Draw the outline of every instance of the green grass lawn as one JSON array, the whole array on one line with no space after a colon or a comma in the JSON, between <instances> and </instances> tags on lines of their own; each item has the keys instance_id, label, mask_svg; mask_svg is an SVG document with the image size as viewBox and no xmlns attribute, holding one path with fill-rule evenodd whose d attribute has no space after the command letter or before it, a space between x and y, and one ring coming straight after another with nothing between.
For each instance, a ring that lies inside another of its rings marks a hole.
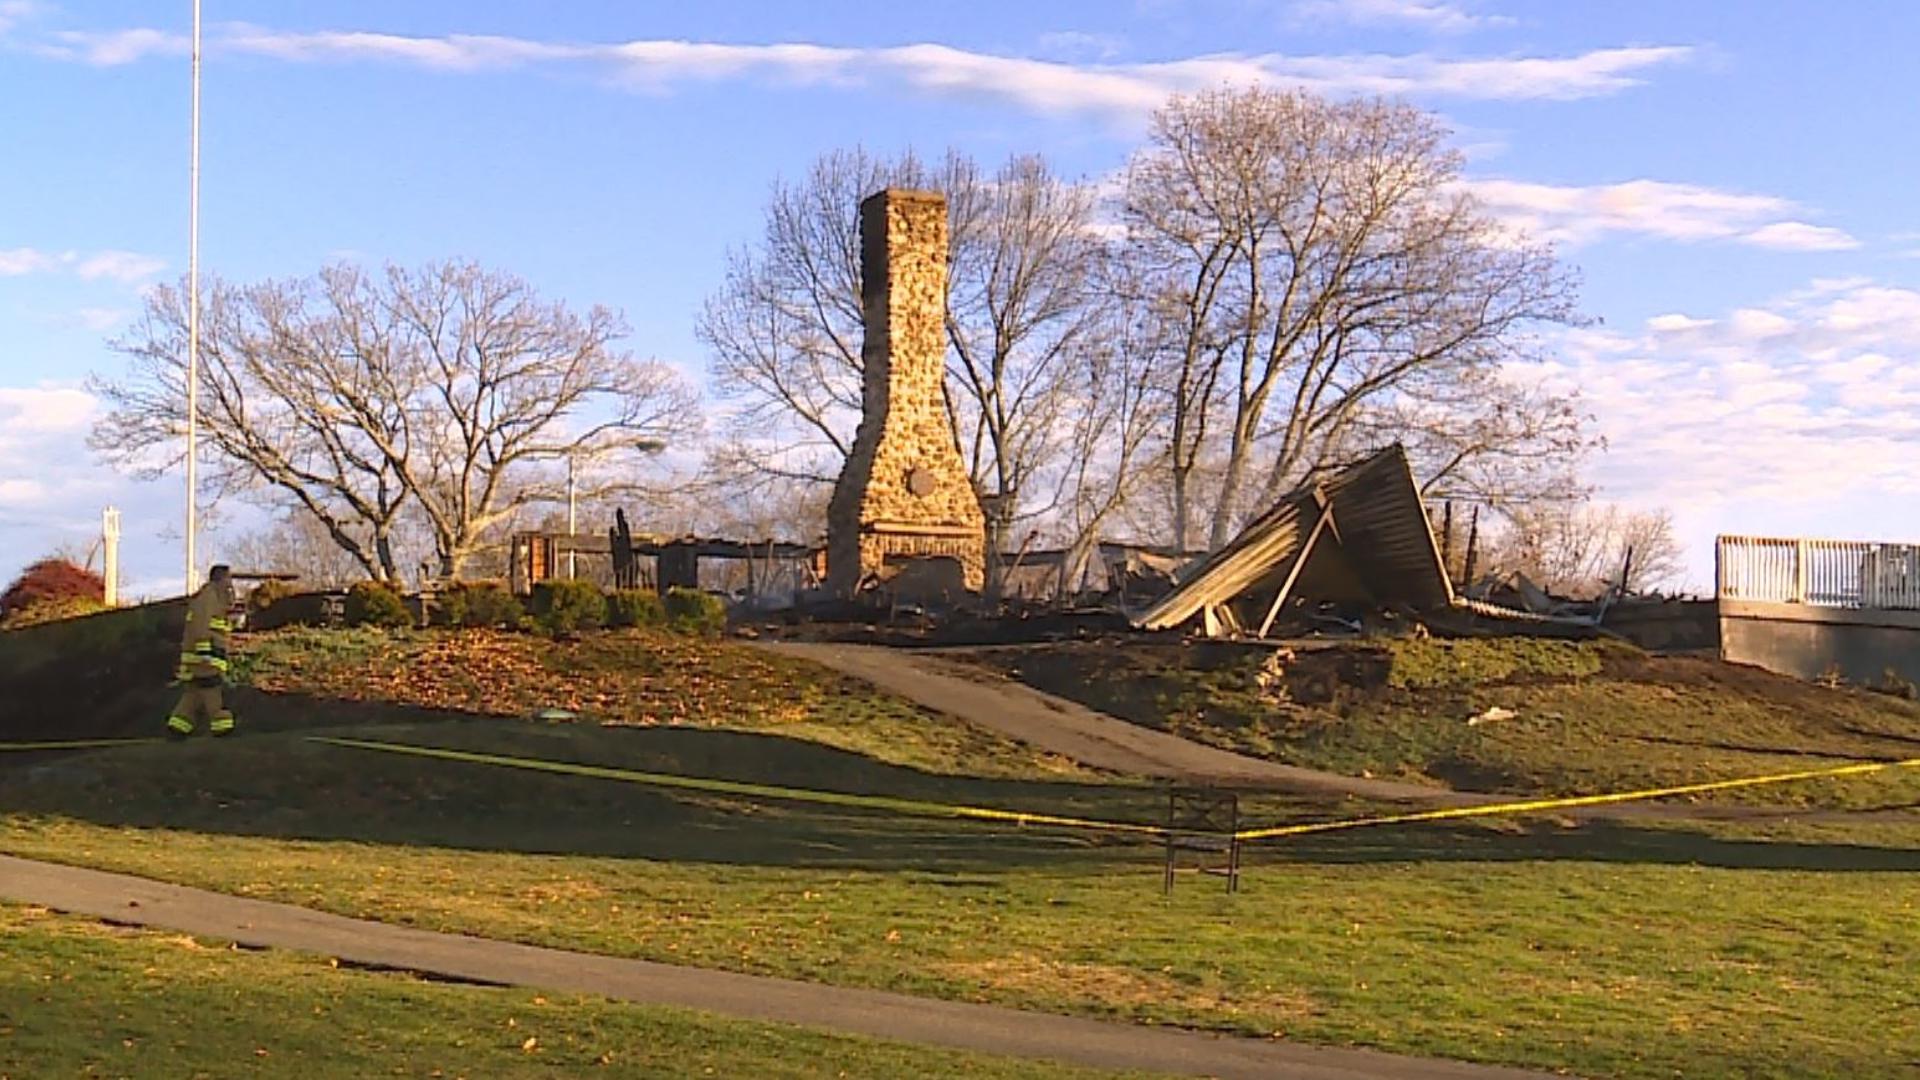
<instances>
[{"instance_id":1,"label":"green grass lawn","mask_svg":"<svg viewBox=\"0 0 1920 1080\"><path fill-rule=\"evenodd\" d=\"M1519 639L1440 641L1389 639L1306 651L1269 669L1272 650L1202 643L1079 643L972 652L973 660L1035 686L1138 723L1243 753L1353 775L1391 777L1458 789L1522 794L1587 794L1759 775L1855 761L1920 758L1920 705L1879 694L1822 688L1760 671L1697 658L1653 658L1623 645ZM1709 801L1836 808L1871 808L1920 804L1920 771L1907 770L1883 784L1821 782L1716 793ZM1511 717L1472 725L1468 719L1497 706Z\"/></svg>"},{"instance_id":2,"label":"green grass lawn","mask_svg":"<svg viewBox=\"0 0 1920 1080\"><path fill-rule=\"evenodd\" d=\"M1912 974L1920 962L1920 828L1896 818L1857 836L1829 823L1824 836L1755 838L1745 826L1647 828L1513 823L1365 831L1255 850L1243 893L1228 897L1216 881L1185 878L1169 899L1160 894L1157 849L1112 838L671 795L628 785L335 750L289 735L78 755L0 788L0 849L415 926L683 963L1096 1016L1619 1076L1895 1076L1920 1057L1920 1032L1885 1021L1920 1009ZM776 780L804 776L925 797L1013 800L1115 815L1151 816L1151 793L1096 785L954 778L858 759L841 751L729 754L737 733L667 729L588 729L473 721L395 729L401 738L640 767L677 753L681 765ZM716 738L706 747L657 743Z\"/></svg>"},{"instance_id":3,"label":"green grass lawn","mask_svg":"<svg viewBox=\"0 0 1920 1080\"><path fill-rule=\"evenodd\" d=\"M595 998L434 983L402 975L346 970L322 959L275 951L243 951L181 935L119 929L28 908L0 904L0 1076L423 1077L684 1076L1069 1078L1111 1074L716 1017L686 1010L628 1005Z\"/></svg>"},{"instance_id":4,"label":"green grass lawn","mask_svg":"<svg viewBox=\"0 0 1920 1080\"><path fill-rule=\"evenodd\" d=\"M1157 794L927 713L820 668L732 644L629 632L550 644L522 635L291 632L249 640L241 670L244 737L0 762L0 850L398 923L613 954L1093 1016L1552 1068L1598 1077L1908 1075L1920 1058L1920 1002L1920 823L1909 809L1870 820L1794 815L1758 821L1653 825L1512 820L1327 834L1253 849L1243 893L1191 876L1163 898L1157 848L1120 835L1001 827L709 795L324 747L305 738L312 730L589 764L1134 821L1156 820ZM1298 662L1276 682L1242 660L1136 651L1073 657L1079 694L1133 685L1138 721L1289 760L1513 791L1587 791L1805 766L1907 747L1917 713L1902 703L1775 682L1717 665L1538 642L1508 650L1413 643ZM1883 774L1769 794L1815 806L1901 807L1920 797L1911 775ZM1245 808L1253 823L1366 814L1366 804L1262 797ZM504 1059L447 1059L481 1076L541 1065L509 1043ZM1470 728L1463 717L1508 701L1520 717ZM582 714L568 724L515 720L552 705ZM443 1036L378 1027L382 1047Z\"/></svg>"}]
</instances>

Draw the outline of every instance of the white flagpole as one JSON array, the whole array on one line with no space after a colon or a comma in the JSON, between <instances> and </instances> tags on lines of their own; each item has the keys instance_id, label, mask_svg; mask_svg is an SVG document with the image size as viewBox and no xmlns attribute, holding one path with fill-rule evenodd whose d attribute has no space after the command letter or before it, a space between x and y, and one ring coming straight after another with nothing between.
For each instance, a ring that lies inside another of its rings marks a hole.
<instances>
[{"instance_id":1,"label":"white flagpole","mask_svg":"<svg viewBox=\"0 0 1920 1080\"><path fill-rule=\"evenodd\" d=\"M193 0L192 11L190 178L189 241L186 489L185 540L185 589L190 595L198 586L197 541L197 459L199 336L200 295L198 285L201 21L201 0Z\"/></svg>"}]
</instances>

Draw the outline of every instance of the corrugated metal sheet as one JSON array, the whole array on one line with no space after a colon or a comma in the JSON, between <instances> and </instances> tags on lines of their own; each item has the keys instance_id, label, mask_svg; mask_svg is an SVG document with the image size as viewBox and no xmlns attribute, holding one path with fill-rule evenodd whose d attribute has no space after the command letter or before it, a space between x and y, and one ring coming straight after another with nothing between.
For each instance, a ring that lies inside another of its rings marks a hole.
<instances>
[{"instance_id":1,"label":"corrugated metal sheet","mask_svg":"<svg viewBox=\"0 0 1920 1080\"><path fill-rule=\"evenodd\" d=\"M1329 590L1345 591L1343 583L1356 583L1373 602L1427 609L1449 606L1455 597L1404 449L1397 443L1315 485L1291 492L1226 545L1184 576L1182 583L1133 622L1145 629L1167 629L1184 624L1208 608L1229 603L1261 588L1276 588L1293 567L1325 501L1334 526L1314 546L1294 588L1297 596L1326 597Z\"/></svg>"}]
</instances>

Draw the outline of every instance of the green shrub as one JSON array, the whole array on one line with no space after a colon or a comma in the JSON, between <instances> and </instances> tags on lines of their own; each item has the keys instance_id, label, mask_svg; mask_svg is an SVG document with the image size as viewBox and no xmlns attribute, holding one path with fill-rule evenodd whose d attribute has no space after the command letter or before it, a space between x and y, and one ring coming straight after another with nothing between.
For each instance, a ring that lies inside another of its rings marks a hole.
<instances>
[{"instance_id":1,"label":"green shrub","mask_svg":"<svg viewBox=\"0 0 1920 1080\"><path fill-rule=\"evenodd\" d=\"M98 599L76 596L39 599L21 607L8 609L4 617L0 617L0 629L13 630L83 617L108 610L105 604Z\"/></svg>"},{"instance_id":2,"label":"green shrub","mask_svg":"<svg viewBox=\"0 0 1920 1080\"><path fill-rule=\"evenodd\" d=\"M433 622L439 626L470 628L517 628L525 623L526 613L520 602L505 585L498 582L481 581L456 583L443 590L438 596Z\"/></svg>"},{"instance_id":3,"label":"green shrub","mask_svg":"<svg viewBox=\"0 0 1920 1080\"><path fill-rule=\"evenodd\" d=\"M292 583L269 579L262 582L249 591L245 600L245 609L250 617L265 612L275 604L297 594L297 589Z\"/></svg>"},{"instance_id":4,"label":"green shrub","mask_svg":"<svg viewBox=\"0 0 1920 1080\"><path fill-rule=\"evenodd\" d=\"M616 628L640 627L645 628L655 628L665 626L667 621L666 609L660 596L652 590L638 589L627 589L614 592L607 597L607 625Z\"/></svg>"},{"instance_id":5,"label":"green shrub","mask_svg":"<svg viewBox=\"0 0 1920 1080\"><path fill-rule=\"evenodd\" d=\"M250 593L247 600L246 626L252 630L263 631L292 626L326 626L331 618L329 598L325 592L299 592L292 586L269 582Z\"/></svg>"},{"instance_id":6,"label":"green shrub","mask_svg":"<svg viewBox=\"0 0 1920 1080\"><path fill-rule=\"evenodd\" d=\"M677 632L704 636L717 636L725 631L727 619L726 605L720 598L698 590L676 587L669 590L664 605L668 626Z\"/></svg>"},{"instance_id":7,"label":"green shrub","mask_svg":"<svg viewBox=\"0 0 1920 1080\"><path fill-rule=\"evenodd\" d=\"M530 608L534 623L548 634L559 635L600 628L606 623L608 602L597 585L584 581L560 579L538 583L532 592Z\"/></svg>"},{"instance_id":8,"label":"green shrub","mask_svg":"<svg viewBox=\"0 0 1920 1080\"><path fill-rule=\"evenodd\" d=\"M414 627L415 621L402 596L387 584L373 581L362 581L349 588L345 604L345 618L350 627L366 626L398 629Z\"/></svg>"}]
</instances>

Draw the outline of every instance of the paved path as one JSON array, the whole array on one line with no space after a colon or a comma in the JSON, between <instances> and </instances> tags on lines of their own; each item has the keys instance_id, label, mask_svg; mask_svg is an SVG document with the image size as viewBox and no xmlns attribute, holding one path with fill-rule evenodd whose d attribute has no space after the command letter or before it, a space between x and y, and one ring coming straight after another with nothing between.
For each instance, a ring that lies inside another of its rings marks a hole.
<instances>
[{"instance_id":1,"label":"paved path","mask_svg":"<svg viewBox=\"0 0 1920 1080\"><path fill-rule=\"evenodd\" d=\"M777 642L762 646L773 651L812 660L925 706L1092 767L1135 775L1244 788L1358 796L1372 799L1462 805L1490 801L1484 796L1443 791L1421 785L1346 776L1247 757L1121 720L984 670L923 652L857 644Z\"/></svg>"},{"instance_id":2,"label":"paved path","mask_svg":"<svg viewBox=\"0 0 1920 1080\"><path fill-rule=\"evenodd\" d=\"M1033 1013L1004 1008L607 957L405 928L114 874L0 856L0 899L123 923L170 930L257 946L293 949L360 964L478 982L581 993L640 1003L688 1007L743 1018L808 1026L886 1039L1100 1067L1222 1077L1297 1080L1493 1080L1546 1077L1541 1073L1404 1057L1366 1050L1309 1046Z\"/></svg>"}]
</instances>

